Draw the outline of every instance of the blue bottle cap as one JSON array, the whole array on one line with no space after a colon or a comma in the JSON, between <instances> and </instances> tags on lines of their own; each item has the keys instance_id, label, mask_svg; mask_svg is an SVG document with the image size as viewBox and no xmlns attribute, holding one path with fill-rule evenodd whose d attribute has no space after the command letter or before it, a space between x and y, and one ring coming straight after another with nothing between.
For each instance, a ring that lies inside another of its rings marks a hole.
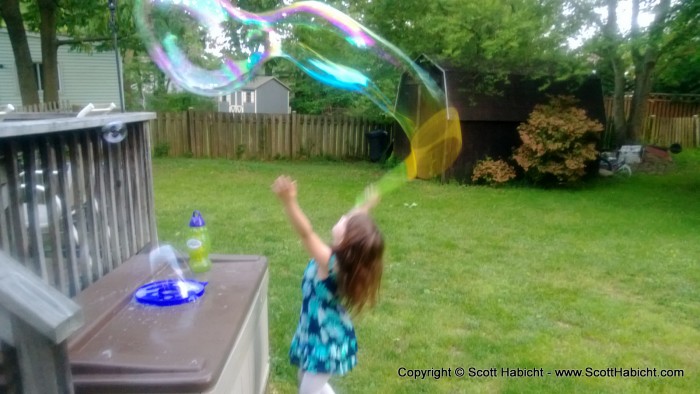
<instances>
[{"instance_id":1,"label":"blue bottle cap","mask_svg":"<svg viewBox=\"0 0 700 394\"><path fill-rule=\"evenodd\" d=\"M135 293L134 297L138 302L143 304L163 307L182 304L191 302L201 297L204 293L207 282L201 282L193 280L189 280L169 279L148 283L140 287Z\"/></svg>"},{"instance_id":2,"label":"blue bottle cap","mask_svg":"<svg viewBox=\"0 0 700 394\"><path fill-rule=\"evenodd\" d=\"M201 214L198 210L195 210L192 215L192 217L189 226L192 227L201 227L205 226L205 222Z\"/></svg>"}]
</instances>

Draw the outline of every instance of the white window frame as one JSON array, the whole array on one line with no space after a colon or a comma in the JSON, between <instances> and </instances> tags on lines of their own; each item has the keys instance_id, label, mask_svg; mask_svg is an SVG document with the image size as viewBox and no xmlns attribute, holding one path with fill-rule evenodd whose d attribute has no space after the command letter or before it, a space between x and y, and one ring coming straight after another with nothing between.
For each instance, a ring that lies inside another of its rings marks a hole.
<instances>
[{"instance_id":1,"label":"white window frame","mask_svg":"<svg viewBox=\"0 0 700 394\"><path fill-rule=\"evenodd\" d=\"M255 91L251 91L247 90L248 91L244 91L244 95L243 102L245 103L249 103L254 104L255 102Z\"/></svg>"},{"instance_id":2,"label":"white window frame","mask_svg":"<svg viewBox=\"0 0 700 394\"><path fill-rule=\"evenodd\" d=\"M36 83L37 81L37 89L41 96L44 90L43 83L42 75L43 67L43 62L33 62L33 71L35 78ZM57 65L58 77L58 91L61 92L62 88L62 81L60 69L60 65Z\"/></svg>"}]
</instances>

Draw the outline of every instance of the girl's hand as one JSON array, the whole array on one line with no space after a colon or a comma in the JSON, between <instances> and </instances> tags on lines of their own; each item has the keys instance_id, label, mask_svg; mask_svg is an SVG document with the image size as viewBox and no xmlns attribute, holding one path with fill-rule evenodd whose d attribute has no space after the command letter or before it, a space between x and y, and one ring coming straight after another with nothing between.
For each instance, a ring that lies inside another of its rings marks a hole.
<instances>
[{"instance_id":1,"label":"girl's hand","mask_svg":"<svg viewBox=\"0 0 700 394\"><path fill-rule=\"evenodd\" d=\"M272 190L283 203L291 202L295 200L297 195L297 191L296 182L294 181L288 176L283 175L277 178L272 185Z\"/></svg>"}]
</instances>

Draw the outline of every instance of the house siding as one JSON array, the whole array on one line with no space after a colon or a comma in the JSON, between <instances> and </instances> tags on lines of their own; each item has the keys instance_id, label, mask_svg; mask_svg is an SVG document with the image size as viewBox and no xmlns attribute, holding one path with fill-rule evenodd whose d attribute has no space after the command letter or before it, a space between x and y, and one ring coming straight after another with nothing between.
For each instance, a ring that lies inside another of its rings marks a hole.
<instances>
[{"instance_id":1,"label":"house siding","mask_svg":"<svg viewBox=\"0 0 700 394\"><path fill-rule=\"evenodd\" d=\"M120 103L115 55L113 51L88 54L69 51L69 47L59 47L59 72L61 76L61 89L60 96L62 100L67 100L71 103L83 106L89 103L98 104L114 103L119 107Z\"/></svg>"},{"instance_id":2,"label":"house siding","mask_svg":"<svg viewBox=\"0 0 700 394\"><path fill-rule=\"evenodd\" d=\"M17 105L21 104L21 99L17 77L17 69L15 65L14 56L7 32L0 30L0 65L3 65L0 69L0 105L9 104Z\"/></svg>"},{"instance_id":3,"label":"house siding","mask_svg":"<svg viewBox=\"0 0 700 394\"><path fill-rule=\"evenodd\" d=\"M58 70L60 82L59 100L68 100L72 105L83 106L89 103L98 104L114 103L119 106L119 95L118 82L114 51L89 53L71 51L69 46L61 46L58 50ZM13 52L7 31L0 28L0 62L3 66L0 70L0 104L11 104L18 106L22 104ZM41 47L39 34L27 33L27 38L33 62L41 63ZM40 101L44 92L40 91Z\"/></svg>"},{"instance_id":4,"label":"house siding","mask_svg":"<svg viewBox=\"0 0 700 394\"><path fill-rule=\"evenodd\" d=\"M260 113L282 113L284 114L289 113L288 100L288 90L278 82L276 80L272 80L258 87L256 94L257 112Z\"/></svg>"},{"instance_id":5,"label":"house siding","mask_svg":"<svg viewBox=\"0 0 700 394\"><path fill-rule=\"evenodd\" d=\"M289 89L276 79L271 79L263 83L253 90L250 87L239 90L225 96L226 103L219 105L220 110L226 112L234 112L231 106L237 106L245 113L259 113L286 114L290 113L289 102ZM254 92L254 103L245 102L245 92Z\"/></svg>"}]
</instances>

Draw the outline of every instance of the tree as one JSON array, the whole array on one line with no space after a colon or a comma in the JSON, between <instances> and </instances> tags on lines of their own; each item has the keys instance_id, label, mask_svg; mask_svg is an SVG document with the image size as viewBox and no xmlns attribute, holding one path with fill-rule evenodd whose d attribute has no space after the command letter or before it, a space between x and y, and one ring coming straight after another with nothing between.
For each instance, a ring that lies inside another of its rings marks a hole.
<instances>
[{"instance_id":1,"label":"tree","mask_svg":"<svg viewBox=\"0 0 700 394\"><path fill-rule=\"evenodd\" d=\"M624 109L625 85L625 66L622 55L622 38L618 32L617 13L616 9L617 5L617 0L607 0L607 23L603 26L600 52L603 59L607 60L608 66L612 68L613 74L613 117L616 140L618 144L622 143L626 134L626 121Z\"/></svg>"},{"instance_id":2,"label":"tree","mask_svg":"<svg viewBox=\"0 0 700 394\"><path fill-rule=\"evenodd\" d=\"M34 73L34 68L24 26L24 21L20 9L19 0L0 0L0 16L6 23L10 39L16 65L21 96L23 105L39 104L38 89Z\"/></svg>"},{"instance_id":3,"label":"tree","mask_svg":"<svg viewBox=\"0 0 700 394\"><path fill-rule=\"evenodd\" d=\"M98 12L90 0L37 0L33 2L18 0L0 0L0 12L8 27L8 32L13 49L20 87L20 92L24 106L39 103L38 88L34 74L34 67L29 50L26 34L25 25L34 31L38 30L40 34L42 66L42 85L44 102L55 102L59 100L58 53L58 46L66 44L79 44L76 40L62 41L58 40L57 36L59 32L69 33L78 27L86 25L88 20Z\"/></svg>"},{"instance_id":4,"label":"tree","mask_svg":"<svg viewBox=\"0 0 700 394\"><path fill-rule=\"evenodd\" d=\"M59 102L58 52L57 23L58 1L54 0L37 0L40 18L39 28L41 40L41 47L43 70L43 98L44 102Z\"/></svg>"},{"instance_id":5,"label":"tree","mask_svg":"<svg viewBox=\"0 0 700 394\"><path fill-rule=\"evenodd\" d=\"M647 1L631 0L630 29L627 33L619 30L618 0L605 0L601 3L606 9L605 19L593 18L591 22L600 29L590 42L589 50L598 54L613 71L613 120L617 144L635 142L641 134L647 100L654 83L658 65L664 65L665 81L673 81L679 70L686 69L681 75L692 76L696 70L689 67L686 59L692 60L697 51L700 2L696 0L688 0L676 2L669 0ZM647 26L641 26L639 22L640 12L645 10L653 13L653 21ZM632 98L629 113L625 114L624 101L629 87L632 91ZM692 54L680 62L672 56L686 53Z\"/></svg>"},{"instance_id":6,"label":"tree","mask_svg":"<svg viewBox=\"0 0 700 394\"><path fill-rule=\"evenodd\" d=\"M661 52L662 40L671 9L669 0L661 0L656 7L654 20L646 33L642 31L639 24L639 0L632 0L632 23L630 32L631 44L631 52L635 73L635 81L631 107L625 131L625 137L628 142L635 141L641 133L642 124L646 113L646 105L652 84L653 73ZM614 104L620 106L623 101L618 101Z\"/></svg>"},{"instance_id":7,"label":"tree","mask_svg":"<svg viewBox=\"0 0 700 394\"><path fill-rule=\"evenodd\" d=\"M669 33L664 55L660 59L657 67L658 71L654 86L654 91L666 93L691 94L700 94L700 53L698 49L700 45L700 0L685 0L683 6L675 5L676 16L669 25Z\"/></svg>"},{"instance_id":8,"label":"tree","mask_svg":"<svg viewBox=\"0 0 700 394\"><path fill-rule=\"evenodd\" d=\"M412 0L405 6L401 0L382 2L384 8L378 13L370 12L367 17L368 23L376 24L382 34L415 56L422 53L455 66L467 69L475 73L503 80L507 74L516 73L532 76L573 75L584 72L582 59L569 49L566 44L569 37L579 30L586 20L575 15L564 17L566 11L574 6L572 0L524 0L480 1L446 0L430 1Z\"/></svg>"}]
</instances>

